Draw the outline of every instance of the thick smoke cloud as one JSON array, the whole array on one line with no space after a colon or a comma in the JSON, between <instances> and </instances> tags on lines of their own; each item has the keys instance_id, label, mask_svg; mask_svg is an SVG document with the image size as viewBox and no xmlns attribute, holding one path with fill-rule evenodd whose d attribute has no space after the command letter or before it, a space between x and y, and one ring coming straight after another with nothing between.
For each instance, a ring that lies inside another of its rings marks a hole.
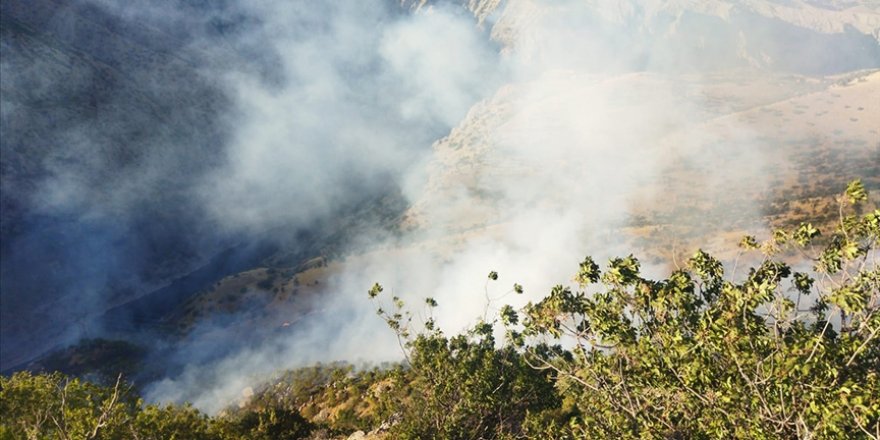
<instances>
[{"instance_id":1,"label":"thick smoke cloud","mask_svg":"<svg viewBox=\"0 0 880 440\"><path fill-rule=\"evenodd\" d=\"M282 82L267 84L247 74L233 73L225 77L234 92L237 106L235 118L236 131L223 165L208 177L199 195L218 221L231 227L261 230L272 227L291 227L328 214L359 197L380 178L401 176L410 164L424 159L429 150L424 147L463 117L472 103L490 90L496 52L461 11L443 8L414 16L403 16L384 1L309 3L253 2L247 12L261 18L260 32L277 58Z\"/></svg>"},{"instance_id":2,"label":"thick smoke cloud","mask_svg":"<svg viewBox=\"0 0 880 440\"><path fill-rule=\"evenodd\" d=\"M325 4L265 2L248 5L248 13L261 18L260 34L271 35L269 50L277 55L282 81L267 83L245 72L235 72L224 78L235 94L237 129L222 166L198 188L199 197L219 224L226 228L259 235L282 228L290 228L331 213L376 184L370 180L390 178L401 183L431 155L430 144L462 119L473 104L491 94L500 75L498 48L476 24L476 19L459 7L439 6L411 15L381 2ZM316 313L297 323L293 334L271 335L218 360L215 335L230 335L215 322L205 322L181 345L179 363L187 366L178 378L157 382L149 388L149 395L158 400L189 400L209 410L218 410L257 376L268 374L280 367L334 359L368 361L395 359L400 353L390 334L380 332L368 305L335 292L361 292L366 273L334 280L323 289L328 293L309 306ZM375 247L375 239L366 236L355 239ZM379 266L363 270L378 274ZM425 263L418 270L427 271L430 265ZM210 391L196 394L196 388Z\"/></svg>"},{"instance_id":3,"label":"thick smoke cloud","mask_svg":"<svg viewBox=\"0 0 880 440\"><path fill-rule=\"evenodd\" d=\"M651 212L646 208L678 203L677 198L691 196L730 208L760 228L761 208L754 202L743 203L730 194L759 193L767 188L769 175L763 167L773 143L741 120L716 118L730 109L709 101L705 92L717 74L736 75L732 69L756 68L752 53L764 51L764 69L742 71L766 81L779 71L826 72L858 65L877 66L880 58L847 59L844 67L820 43L810 66L778 54L798 34L791 25L741 13L728 22L716 16L687 13L678 17L642 10L628 15L581 2L518 2L510 2L488 20L503 55L491 57L472 24L437 10L416 14L384 30L377 40L380 56L408 94L388 96L397 117L455 124L472 102L471 112L449 134L434 145L433 158L424 166L402 166L408 177L406 191L412 207L405 222L412 232L391 240L380 238L370 252L346 258L312 306L316 312L295 329L212 363L194 363L180 375L155 384L149 394L153 399L189 400L210 411L240 397L241 390L276 370L320 360L380 361L400 358L397 345L363 293L376 280L409 303L418 318L426 318L421 299L433 296L441 305L433 312L442 328L455 333L481 318L490 318L503 302L518 305L541 297L553 285L568 280L585 253L601 259L634 251L621 231L637 213ZM672 194L664 182L670 165L698 171L690 194ZM486 72L501 75L506 84L477 104L481 84L472 78ZM450 56L431 43L438 33L455 46L485 49L459 51ZM778 30L747 38L740 31L753 25ZM670 262L646 266L649 275L663 276ZM515 281L527 287L523 297L509 293ZM486 282L490 269L502 273L499 282ZM334 78L337 70L320 69L321 78ZM280 114L265 112L269 126ZM332 91L334 100L348 88ZM866 54L876 52L869 42ZM703 225L722 229L731 225Z\"/></svg>"},{"instance_id":4,"label":"thick smoke cloud","mask_svg":"<svg viewBox=\"0 0 880 440\"><path fill-rule=\"evenodd\" d=\"M324 245L305 243L328 233L326 223L395 187L409 165L426 159L431 141L446 132L491 86L497 51L462 8L440 7L416 19L394 2L383 1L322 3L304 2L176 2L172 5L153 2L76 1L61 5L48 0L40 3L4 2L4 20L3 95L3 369L15 366L47 350L85 336L100 336L153 317L101 316L105 310L161 288L190 292L201 287L191 280L179 283L174 278L220 266L215 277L250 267L268 254L260 248L287 247L295 257ZM18 28L22 23L44 32L41 40Z\"/></svg>"}]
</instances>

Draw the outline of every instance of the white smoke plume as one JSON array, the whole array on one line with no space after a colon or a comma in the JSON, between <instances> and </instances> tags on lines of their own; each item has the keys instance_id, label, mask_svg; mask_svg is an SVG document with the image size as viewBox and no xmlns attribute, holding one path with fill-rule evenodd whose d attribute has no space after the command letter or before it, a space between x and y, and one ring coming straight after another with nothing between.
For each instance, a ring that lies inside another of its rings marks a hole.
<instances>
[{"instance_id":1,"label":"white smoke plume","mask_svg":"<svg viewBox=\"0 0 880 440\"><path fill-rule=\"evenodd\" d=\"M773 48L787 43L771 35L745 41L735 25L711 26L723 22L717 17L658 16L645 18L638 12L608 19L587 2L510 1L502 13L488 17L503 55L494 57L475 24L437 8L419 12L381 30L378 38L356 24L369 12L342 13L341 24L330 26L358 34L358 41L372 41L380 57L399 86L384 104L395 118L437 121L453 126L471 108L460 124L433 146L433 156L426 166L409 166L410 158L397 163L396 133L376 133L385 141L369 142L375 120L333 119L317 136L321 141L351 129L365 145L342 141L332 154L367 154L406 174L411 207L405 224L412 229L400 239L383 239L368 253L347 258L312 305L320 313L292 335L241 351L215 365L198 365L151 388L154 399L190 400L210 412L235 399L243 387L274 370L320 360L381 361L402 357L396 344L364 293L377 280L423 317L422 298L434 297L441 305L434 311L442 328L456 333L506 302L518 305L542 297L552 285L569 281L583 255L590 254L600 260L634 251L622 230L636 213L651 213L650 207L680 204L679 197L695 196L694 205L706 199L761 228L761 209L756 202L741 203L736 193L760 193L768 187L770 174L763 167L773 143L745 121L719 117L737 104L712 101L707 91L720 75L731 79L741 74L769 82L774 69L752 70L745 46ZM251 192L240 184L257 178L255 199L262 208L286 197L275 192L284 172L269 164L298 163L300 151L290 140L299 130L283 108L300 89L291 87L267 97L260 94L244 99L250 115L259 114L256 131L244 131L243 155L234 161L229 193ZM288 68L313 70L321 81L313 87L331 103L331 115L312 115L312 119L334 118L349 86L332 82L339 73L325 63L297 59ZM669 165L697 171L691 178L698 186L683 194L668 193ZM480 75L501 75L507 84L488 95ZM662 277L671 261L647 266L649 274ZM253 218L284 219L286 215L259 209ZM524 296L507 294L515 281L526 287ZM739 21L761 25L761 18L742 16ZM487 282L489 270L501 272L499 281ZM369 48L362 48L342 56L356 58ZM333 197L320 192L321 201L332 203ZM707 229L728 227L723 224L703 224ZM316 176L319 187L334 186ZM248 205L247 201L233 199L232 206Z\"/></svg>"}]
</instances>

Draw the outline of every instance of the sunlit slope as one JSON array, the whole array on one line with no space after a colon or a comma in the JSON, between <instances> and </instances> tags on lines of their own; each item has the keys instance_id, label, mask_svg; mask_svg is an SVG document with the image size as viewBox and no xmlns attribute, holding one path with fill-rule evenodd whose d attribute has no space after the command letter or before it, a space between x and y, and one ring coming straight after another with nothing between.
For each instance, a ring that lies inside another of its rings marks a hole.
<instances>
[{"instance_id":1,"label":"sunlit slope","mask_svg":"<svg viewBox=\"0 0 880 440\"><path fill-rule=\"evenodd\" d=\"M418 280L422 285L399 285L404 294L425 296L437 291L454 295L480 284L489 268L514 278L536 274L527 284L530 295L549 282L568 279L572 263L587 253L602 258L631 252L660 271L702 245L726 261L735 257L735 243L745 233L765 234L777 226L807 221L826 226L837 212L833 197L850 178L861 177L877 201L880 154L878 81L880 12L870 3L838 1L655 1L563 2L528 0L467 0L458 13L478 15L478 27L494 40L510 73L506 84L472 107L465 119L433 145L429 164L407 176L405 192L410 208L342 210L320 221L316 231L280 241L284 226L268 234L280 249L187 290L176 301L152 300L168 309L136 324L168 334L171 341L190 338L222 347L228 338L249 346L309 329L310 325L361 317L352 299L375 281ZM392 235L355 224L370 210L379 211L377 224L398 226ZM430 15L433 8L458 8L449 2L403 1L400 4ZM482 297L459 302L459 315L482 311ZM130 324L113 308L106 313L112 331L116 322ZM499 263L510 256L520 264ZM259 190L252 200L267 200ZM168 267L182 270L171 258Z\"/></svg>"},{"instance_id":2,"label":"sunlit slope","mask_svg":"<svg viewBox=\"0 0 880 440\"><path fill-rule=\"evenodd\" d=\"M551 212L579 215L583 236L571 238L577 253L603 252L609 246L635 253L647 261L666 265L691 253L695 246L707 246L722 257L734 258L737 241L745 234L765 234L777 227L805 222L827 227L837 217L836 196L849 179L860 177L871 190L876 205L880 186L880 104L880 73L870 71L832 77L772 76L746 72L677 78L644 73L611 78L587 77L559 71L543 79L541 84L511 85L475 107L458 127L434 145L434 157L425 172L425 184L400 222L405 239L348 257L321 259L297 267L252 270L223 280L195 297L168 322L184 333L205 316L247 310L241 329L253 325L287 331L305 314L322 308L320 296L344 287L339 281L368 266L423 258L441 267L475 243L516 243L529 237L512 237L523 217ZM560 107L573 108L570 120L541 117ZM651 116L651 112L688 105L678 116L671 112ZM578 141L570 147L553 146L564 141ZM604 105L590 110L589 103L597 99Z\"/></svg>"},{"instance_id":3,"label":"sunlit slope","mask_svg":"<svg viewBox=\"0 0 880 440\"><path fill-rule=\"evenodd\" d=\"M521 194L499 192L499 182L522 181L524 186L566 182L600 183L595 176L609 179L607 187L590 193L599 201L626 199L627 213L640 223L665 224L684 217L669 217L675 211L725 210L735 215L715 224L716 228L765 225L774 203L787 197L792 204L800 198L833 194L844 179L862 177L870 187L877 184L880 74L866 71L840 77L771 76L745 72L678 78L644 74L598 80L561 72L524 93L531 85L508 87L491 100L475 107L465 121L437 144L424 192L407 214L408 226L418 228L434 223L455 231L500 222L517 213L506 207L524 201L536 204L589 204L591 200L567 198L576 192L569 185L520 199ZM590 168L594 162L613 166L615 161L622 161L614 170ZM559 108L571 109L564 118L541 116L560 114ZM572 141L572 146L552 147L554 142Z\"/></svg>"},{"instance_id":4,"label":"sunlit slope","mask_svg":"<svg viewBox=\"0 0 880 440\"><path fill-rule=\"evenodd\" d=\"M662 184L632 204L641 222L661 224L676 232L666 232L667 239L681 239L693 244L720 233L731 231L745 233L750 230L794 226L801 222L810 222L827 227L837 218L836 195L849 179L861 178L869 188L880 188L880 104L880 73L873 71L824 79L822 90L800 93L788 98L714 118L699 125L670 135L660 142L664 145L689 145L684 153L670 157L666 162ZM719 161L696 166L687 159L693 155L710 158L717 157ZM743 144L755 147L740 154L735 153ZM706 138L695 137L694 133L712 134ZM751 172L755 180L743 180ZM651 204L649 200L659 200L666 203Z\"/></svg>"}]
</instances>

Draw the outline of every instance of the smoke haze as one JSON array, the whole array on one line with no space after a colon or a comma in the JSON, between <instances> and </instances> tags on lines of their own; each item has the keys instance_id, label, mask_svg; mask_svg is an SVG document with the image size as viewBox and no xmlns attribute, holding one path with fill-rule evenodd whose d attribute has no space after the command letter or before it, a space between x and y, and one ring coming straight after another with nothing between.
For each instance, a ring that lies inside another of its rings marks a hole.
<instances>
[{"instance_id":1,"label":"smoke haze","mask_svg":"<svg viewBox=\"0 0 880 440\"><path fill-rule=\"evenodd\" d=\"M818 135L808 131L779 134L748 119L748 112L799 95L821 92L832 83L821 76L880 67L880 43L858 21L836 29L816 29L788 17L786 7L732 8L707 0L679 10L650 3L508 0L488 15L477 17L456 2L440 2L414 9L395 1L289 2L274 1L228 2L207 10L191 5L173 11L150 2L122 3L104 0L94 4L127 21L163 28L187 28L173 54L199 54L197 74L218 96L219 110L207 145L184 155L162 153L186 149L189 139L159 139L150 154L133 158L122 178L82 184L92 171L119 168L93 149L95 132L75 132L75 165L55 159L37 191L40 209L72 211L77 228L100 222L82 233L90 243L76 252L99 256L71 269L71 277L83 274L97 286L137 265L141 248L113 245L133 231L126 219L167 179L178 189L160 203L184 206L195 260L203 261L218 249L249 242L308 247L299 231L319 230L394 187L406 198L406 212L394 213L398 229L379 224L359 228L324 269L311 294L288 299L293 305L257 304L254 308L277 308L267 327L242 310L200 318L183 340L163 342L158 356L169 367L145 389L148 400L189 402L212 413L237 400L244 388L280 369L327 361L376 362L401 359L400 349L365 294L376 280L407 302L421 319L425 296L440 302L434 313L442 329L454 334L507 302L517 306L540 298L554 285L568 281L585 254L598 260L656 248L658 241L646 244L639 237L666 238L673 248L660 250L663 257L676 256L679 230L760 232L766 226L759 198L775 184L788 160L774 150L779 142L806 142ZM71 290L83 315L106 309L111 298ZM5 99L15 80L4 79L3 131L15 108ZM663 276L670 260L646 261L648 275ZM877 142L844 147L877 155ZM804 6L806 13L835 18L830 10ZM482 13L498 2L471 2L471 9ZM509 294L514 281L525 286L525 295ZM657 228L636 232L637 217ZM3 282L4 304L16 286ZM879 11L865 7L858 14L876 18ZM490 269L501 273L498 281L486 282ZM3 72L19 72L4 57ZM104 225L109 217L120 226L118 231ZM49 251L37 248L29 263ZM685 214L674 207L697 206Z\"/></svg>"}]
</instances>

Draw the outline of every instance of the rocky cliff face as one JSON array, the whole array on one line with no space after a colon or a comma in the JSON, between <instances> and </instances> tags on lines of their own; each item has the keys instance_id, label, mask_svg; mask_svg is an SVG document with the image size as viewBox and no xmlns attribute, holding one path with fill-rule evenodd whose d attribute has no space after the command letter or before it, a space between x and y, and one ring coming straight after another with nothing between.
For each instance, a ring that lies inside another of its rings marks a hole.
<instances>
[{"instance_id":1,"label":"rocky cliff face","mask_svg":"<svg viewBox=\"0 0 880 440\"><path fill-rule=\"evenodd\" d=\"M471 13L482 23L486 18L497 10L504 0L458 0L451 3L465 7ZM427 9L439 4L445 4L441 1L433 0L400 0L401 7L417 10Z\"/></svg>"},{"instance_id":2,"label":"rocky cliff face","mask_svg":"<svg viewBox=\"0 0 880 440\"><path fill-rule=\"evenodd\" d=\"M551 5L535 0L511 0L497 7L498 18L492 29L492 37L509 47L518 46L521 51L540 50L527 47L530 41L540 41L547 36L540 35L552 20L565 29L565 20L575 20L606 32L591 33L591 37L624 39L620 43L640 49L636 56L647 65L653 58L671 62L666 68L728 68L737 65L808 74L838 73L864 68L876 67L880 40L880 11L861 2L793 2L747 1L729 2L696 0L673 2L658 1L562 2ZM670 43L688 49L684 59L669 59L656 51ZM737 54L734 59L727 54Z\"/></svg>"},{"instance_id":3,"label":"rocky cliff face","mask_svg":"<svg viewBox=\"0 0 880 440\"><path fill-rule=\"evenodd\" d=\"M866 2L846 0L796 0L792 1L750 0L727 1L713 0L649 1L621 0L601 1L591 0L558 2L553 5L541 0L460 0L461 4L474 14L481 22L492 16L493 35L501 42L510 42L510 33L527 31L528 24L554 7L587 6L592 14L607 21L621 24L631 23L658 33L682 31L677 26L678 20L688 14L697 14L729 22L737 15L754 15L823 34L844 34L850 29L880 40L880 17L876 6ZM442 2L426 0L401 0L401 5L415 9L422 9Z\"/></svg>"}]
</instances>

